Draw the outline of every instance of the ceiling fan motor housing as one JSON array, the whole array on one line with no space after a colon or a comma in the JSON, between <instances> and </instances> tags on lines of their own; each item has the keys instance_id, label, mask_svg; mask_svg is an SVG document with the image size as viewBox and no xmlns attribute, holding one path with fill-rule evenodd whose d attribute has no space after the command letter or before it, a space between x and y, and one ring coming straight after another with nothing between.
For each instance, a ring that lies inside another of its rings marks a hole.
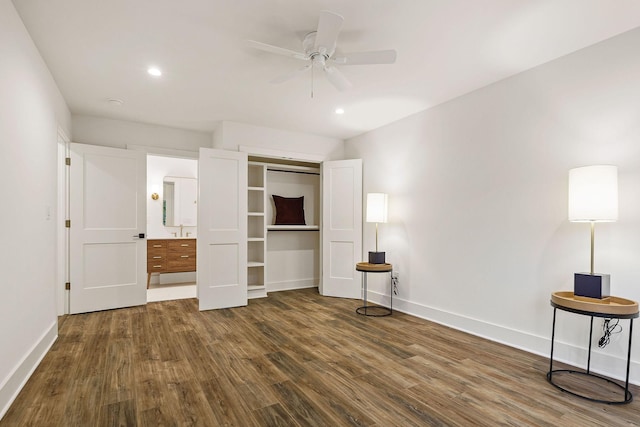
<instances>
[{"instance_id":1,"label":"ceiling fan motor housing","mask_svg":"<svg viewBox=\"0 0 640 427\"><path fill-rule=\"evenodd\" d=\"M306 34L303 40L303 50L309 57L315 65L319 65L324 66L327 59L328 60L335 50L336 45L328 47L322 46L317 49L316 50L315 43L317 31L313 31Z\"/></svg>"}]
</instances>

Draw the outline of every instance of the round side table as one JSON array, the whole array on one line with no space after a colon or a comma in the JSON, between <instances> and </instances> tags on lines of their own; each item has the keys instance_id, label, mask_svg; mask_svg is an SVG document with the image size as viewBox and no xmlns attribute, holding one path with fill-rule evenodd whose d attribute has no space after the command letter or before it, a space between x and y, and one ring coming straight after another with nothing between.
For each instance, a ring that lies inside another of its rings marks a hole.
<instances>
[{"instance_id":1,"label":"round side table","mask_svg":"<svg viewBox=\"0 0 640 427\"><path fill-rule=\"evenodd\" d=\"M364 288L363 297L363 306L357 308L356 313L367 316L378 317L388 316L392 314L392 300L393 296L392 281L392 264L373 264L366 262L356 263L356 270L363 273L363 284ZM375 305L376 306L367 305L367 275L370 273L390 273L390 285L391 289L390 296L390 307L387 307Z\"/></svg>"},{"instance_id":2,"label":"round side table","mask_svg":"<svg viewBox=\"0 0 640 427\"><path fill-rule=\"evenodd\" d=\"M627 299L611 296L601 300L577 297L571 291L560 291L552 293L550 302L554 310L551 343L550 366L547 375L547 381L557 388L572 395L596 402L610 404L623 404L630 403L633 398L632 394L629 390L629 374L631 354L633 319L639 316L638 303ZM591 373L590 369L592 334L593 336L593 317L620 319L629 319L629 335L625 383L624 387L616 382L602 376ZM557 309L581 315L589 316L591 320L588 350L588 357L586 371L580 371L564 369L553 370L553 360L556 314ZM553 378L554 373L563 373L594 378L602 382L624 390L624 398L620 400L606 400L594 398L568 389L557 384Z\"/></svg>"}]
</instances>

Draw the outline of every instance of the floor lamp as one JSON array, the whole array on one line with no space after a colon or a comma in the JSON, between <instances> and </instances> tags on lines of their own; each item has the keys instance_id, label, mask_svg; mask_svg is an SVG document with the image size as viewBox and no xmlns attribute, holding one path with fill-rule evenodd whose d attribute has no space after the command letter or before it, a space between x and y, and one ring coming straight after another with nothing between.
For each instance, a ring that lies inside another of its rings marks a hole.
<instances>
[{"instance_id":1,"label":"floor lamp","mask_svg":"<svg viewBox=\"0 0 640 427\"><path fill-rule=\"evenodd\" d=\"M378 223L387 223L387 194L381 193L367 193L367 201L366 222L372 222L376 224L376 247L375 252L369 252L369 263L374 264L385 264L385 252L378 252Z\"/></svg>"},{"instance_id":2,"label":"floor lamp","mask_svg":"<svg viewBox=\"0 0 640 427\"><path fill-rule=\"evenodd\" d=\"M615 222L618 217L618 200L617 167L609 165L598 165L570 169L569 174L569 222L589 222L591 226L591 257L589 273L574 273L574 296L602 299L610 296L610 274L594 273L594 235L596 222Z\"/></svg>"}]
</instances>

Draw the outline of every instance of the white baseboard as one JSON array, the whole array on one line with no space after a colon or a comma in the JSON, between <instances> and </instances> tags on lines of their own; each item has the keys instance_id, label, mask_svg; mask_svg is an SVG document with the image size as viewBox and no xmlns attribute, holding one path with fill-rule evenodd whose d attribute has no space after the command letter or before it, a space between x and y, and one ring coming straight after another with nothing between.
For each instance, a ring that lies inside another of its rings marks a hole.
<instances>
[{"instance_id":1,"label":"white baseboard","mask_svg":"<svg viewBox=\"0 0 640 427\"><path fill-rule=\"evenodd\" d=\"M248 286L248 299L266 298L267 294L266 287L262 286Z\"/></svg>"},{"instance_id":2,"label":"white baseboard","mask_svg":"<svg viewBox=\"0 0 640 427\"><path fill-rule=\"evenodd\" d=\"M58 325L56 320L33 346L29 352L25 355L20 363L14 368L12 372L3 382L0 386L0 419L4 416L22 388L40 363L57 338L58 334Z\"/></svg>"},{"instance_id":3,"label":"white baseboard","mask_svg":"<svg viewBox=\"0 0 640 427\"><path fill-rule=\"evenodd\" d=\"M483 338L548 358L550 354L551 344L550 337L538 336L529 333L482 321L465 316L445 311L399 298L393 297L393 309L408 314ZM604 353L598 349L597 343L592 345L591 356L591 371L624 382L626 374L626 358ZM588 354L587 342L584 347L556 340L554 344L554 370L556 361L568 364L582 370L586 369ZM368 300L388 307L390 303L390 296L373 291L368 291ZM637 361L631 360L629 382L640 386L640 365ZM628 340L626 333L624 339Z\"/></svg>"},{"instance_id":4,"label":"white baseboard","mask_svg":"<svg viewBox=\"0 0 640 427\"><path fill-rule=\"evenodd\" d=\"M319 278L311 278L309 279L303 279L286 281L276 282L270 282L266 284L267 293L280 291L300 289L318 287Z\"/></svg>"}]
</instances>

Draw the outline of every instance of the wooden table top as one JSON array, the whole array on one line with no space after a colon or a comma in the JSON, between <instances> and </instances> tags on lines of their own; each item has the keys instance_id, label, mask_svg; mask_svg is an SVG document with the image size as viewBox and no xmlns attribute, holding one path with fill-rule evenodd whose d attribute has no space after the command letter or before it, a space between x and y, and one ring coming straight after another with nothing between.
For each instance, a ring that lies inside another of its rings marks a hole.
<instances>
[{"instance_id":1,"label":"wooden table top","mask_svg":"<svg viewBox=\"0 0 640 427\"><path fill-rule=\"evenodd\" d=\"M612 296L600 300L592 298L586 298L575 296L573 292L569 291L558 291L551 294L551 302L557 306L587 312L616 316L630 316L637 315L639 311L639 307L637 302L623 298Z\"/></svg>"},{"instance_id":2,"label":"wooden table top","mask_svg":"<svg viewBox=\"0 0 640 427\"><path fill-rule=\"evenodd\" d=\"M388 272L392 271L392 265L387 263L383 264L374 264L366 262L361 262L356 264L356 271L373 272Z\"/></svg>"}]
</instances>

